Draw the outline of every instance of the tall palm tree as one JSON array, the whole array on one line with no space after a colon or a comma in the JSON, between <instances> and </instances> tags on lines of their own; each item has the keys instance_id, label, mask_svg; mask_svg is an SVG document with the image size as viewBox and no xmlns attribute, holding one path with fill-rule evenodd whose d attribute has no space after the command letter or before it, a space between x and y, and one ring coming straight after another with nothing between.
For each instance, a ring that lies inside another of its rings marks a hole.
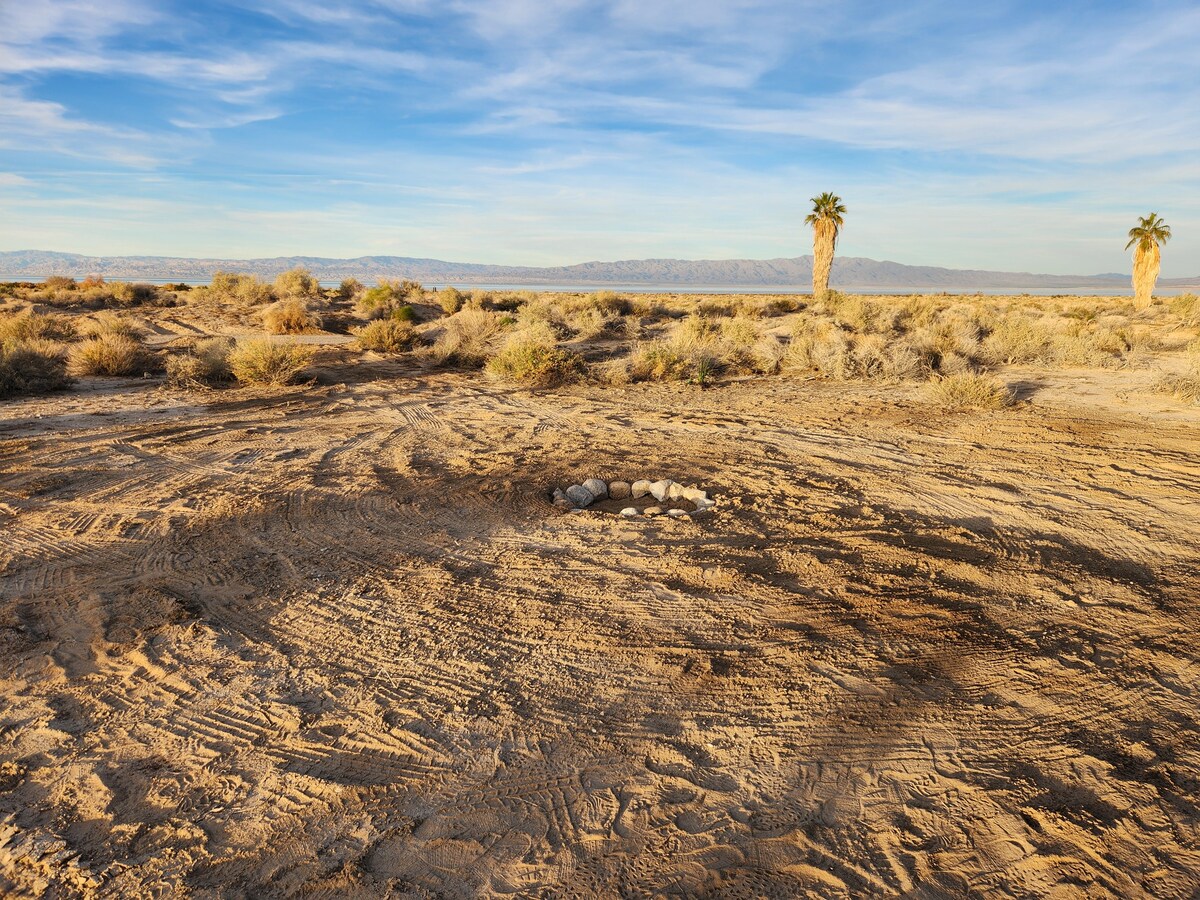
<instances>
[{"instance_id":1,"label":"tall palm tree","mask_svg":"<svg viewBox=\"0 0 1200 900\"><path fill-rule=\"evenodd\" d=\"M1132 282L1135 293L1135 304L1138 309L1144 309L1150 305L1153 290L1160 271L1160 244L1164 244L1171 238L1171 230L1154 211L1147 217L1139 217L1139 224L1128 231L1129 240L1125 249L1136 247L1134 255Z\"/></svg>"},{"instance_id":2,"label":"tall palm tree","mask_svg":"<svg viewBox=\"0 0 1200 900\"><path fill-rule=\"evenodd\" d=\"M805 219L805 223L813 227L813 245L814 251L813 274L813 293L816 300L824 299L828 292L830 273L837 241L847 210L838 196L830 192L826 192L812 198L813 210Z\"/></svg>"}]
</instances>

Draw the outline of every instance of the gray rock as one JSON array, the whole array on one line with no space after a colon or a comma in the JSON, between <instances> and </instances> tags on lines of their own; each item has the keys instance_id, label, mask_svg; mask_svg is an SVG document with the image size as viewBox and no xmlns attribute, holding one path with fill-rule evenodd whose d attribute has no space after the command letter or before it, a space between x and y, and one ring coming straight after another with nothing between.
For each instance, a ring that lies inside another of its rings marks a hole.
<instances>
[{"instance_id":1,"label":"gray rock","mask_svg":"<svg viewBox=\"0 0 1200 900\"><path fill-rule=\"evenodd\" d=\"M594 501L595 497L593 493L585 487L581 485L575 484L567 488L565 494L576 507L581 508L588 506Z\"/></svg>"},{"instance_id":2,"label":"gray rock","mask_svg":"<svg viewBox=\"0 0 1200 900\"><path fill-rule=\"evenodd\" d=\"M687 511L680 509L674 509L674 508L667 511L667 516L675 518L682 517L688 515Z\"/></svg>"},{"instance_id":3,"label":"gray rock","mask_svg":"<svg viewBox=\"0 0 1200 900\"><path fill-rule=\"evenodd\" d=\"M564 491L558 488L555 488L552 493L552 502L556 502L560 500L564 500L568 499Z\"/></svg>"},{"instance_id":4,"label":"gray rock","mask_svg":"<svg viewBox=\"0 0 1200 900\"><path fill-rule=\"evenodd\" d=\"M604 499L608 497L608 488L604 481L595 478L591 478L583 482L582 486L589 491L593 496L595 500Z\"/></svg>"},{"instance_id":5,"label":"gray rock","mask_svg":"<svg viewBox=\"0 0 1200 900\"><path fill-rule=\"evenodd\" d=\"M609 498L616 500L627 499L631 494L631 487L629 483L621 481L612 481L608 486Z\"/></svg>"},{"instance_id":6,"label":"gray rock","mask_svg":"<svg viewBox=\"0 0 1200 900\"><path fill-rule=\"evenodd\" d=\"M638 516L641 514L636 507L628 507L620 510L620 515L630 517Z\"/></svg>"},{"instance_id":7,"label":"gray rock","mask_svg":"<svg viewBox=\"0 0 1200 900\"><path fill-rule=\"evenodd\" d=\"M650 486L650 494L657 500L661 502L667 499L670 487L674 482L667 480L661 480L654 483Z\"/></svg>"},{"instance_id":8,"label":"gray rock","mask_svg":"<svg viewBox=\"0 0 1200 900\"><path fill-rule=\"evenodd\" d=\"M631 487L631 496L635 499L639 499L649 494L651 490L651 482L644 480L638 480L633 483Z\"/></svg>"}]
</instances>

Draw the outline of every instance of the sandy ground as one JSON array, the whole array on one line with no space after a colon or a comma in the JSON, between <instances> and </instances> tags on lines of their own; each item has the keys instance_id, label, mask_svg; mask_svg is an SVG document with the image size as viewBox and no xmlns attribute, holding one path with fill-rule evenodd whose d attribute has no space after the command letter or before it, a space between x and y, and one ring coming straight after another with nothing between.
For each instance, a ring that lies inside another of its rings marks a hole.
<instances>
[{"instance_id":1,"label":"sandy ground","mask_svg":"<svg viewBox=\"0 0 1200 900\"><path fill-rule=\"evenodd\" d=\"M1200 415L1176 402L1132 391L1123 372L1028 374L1019 406L998 412L950 414L927 406L912 389L755 378L703 392L686 386L579 387L539 395L497 386L474 374L419 372L368 360L349 383L192 393L134 381L87 381L71 393L4 404L0 435L0 894L21 897L919 897L1190 898L1200 890L1200 646ZM596 512L562 514L548 503L547 488L590 477L666 477L710 487L720 506L696 520L626 520Z\"/></svg>"}]
</instances>

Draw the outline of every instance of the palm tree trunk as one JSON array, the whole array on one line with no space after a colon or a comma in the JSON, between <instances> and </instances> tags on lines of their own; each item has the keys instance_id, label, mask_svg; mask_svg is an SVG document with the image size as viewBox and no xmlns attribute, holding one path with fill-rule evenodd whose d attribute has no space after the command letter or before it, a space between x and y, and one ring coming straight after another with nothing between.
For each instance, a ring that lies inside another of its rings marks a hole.
<instances>
[{"instance_id":1,"label":"palm tree trunk","mask_svg":"<svg viewBox=\"0 0 1200 900\"><path fill-rule=\"evenodd\" d=\"M814 254L813 269L813 294L815 300L823 300L828 292L830 275L834 254L834 245L835 229L833 223L825 221L819 221L814 224L813 229L814 236L813 241Z\"/></svg>"},{"instance_id":2,"label":"palm tree trunk","mask_svg":"<svg viewBox=\"0 0 1200 900\"><path fill-rule=\"evenodd\" d=\"M1132 282L1135 293L1135 305L1138 310L1148 308L1152 300L1152 293L1160 271L1160 252L1157 244L1152 244L1148 250L1138 246L1135 252Z\"/></svg>"}]
</instances>

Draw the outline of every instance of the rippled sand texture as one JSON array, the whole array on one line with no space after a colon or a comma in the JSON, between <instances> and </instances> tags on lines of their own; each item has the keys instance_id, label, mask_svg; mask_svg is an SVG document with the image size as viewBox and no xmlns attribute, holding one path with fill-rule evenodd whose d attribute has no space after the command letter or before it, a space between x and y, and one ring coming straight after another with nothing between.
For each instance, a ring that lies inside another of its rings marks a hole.
<instances>
[{"instance_id":1,"label":"rippled sand texture","mask_svg":"<svg viewBox=\"0 0 1200 900\"><path fill-rule=\"evenodd\" d=\"M737 383L717 390L583 387L540 397L490 385L473 375L414 375L339 386L199 395L138 388L9 403L0 427L0 891L8 896L643 897L1193 897L1200 882L1200 687L1200 428L1186 409L1150 419L1134 405L1072 407L1069 396L998 412L949 415L869 388L780 381ZM716 513L693 520L626 520L596 512L561 514L544 490L588 476L637 478L641 473L706 485L720 501Z\"/></svg>"}]
</instances>

